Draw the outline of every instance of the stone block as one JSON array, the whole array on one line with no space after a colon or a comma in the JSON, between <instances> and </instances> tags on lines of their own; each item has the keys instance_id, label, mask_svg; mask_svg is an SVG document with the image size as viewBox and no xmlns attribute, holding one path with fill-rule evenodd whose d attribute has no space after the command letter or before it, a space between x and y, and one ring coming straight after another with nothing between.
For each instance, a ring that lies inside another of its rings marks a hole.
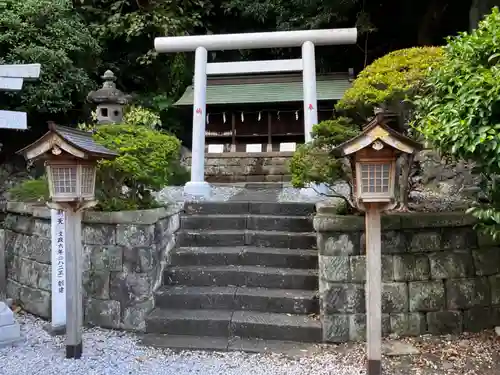
<instances>
[{"instance_id":1,"label":"stone block","mask_svg":"<svg viewBox=\"0 0 500 375\"><path fill-rule=\"evenodd\" d=\"M333 313L365 313L365 291L363 285L357 284L341 284L325 283L323 287L327 289L322 290L320 297L321 299L322 310L328 314Z\"/></svg>"},{"instance_id":2,"label":"stone block","mask_svg":"<svg viewBox=\"0 0 500 375\"><path fill-rule=\"evenodd\" d=\"M97 224L93 225L85 224L84 223L82 231L82 240L84 244L89 245L116 245L116 238L115 227L112 225Z\"/></svg>"},{"instance_id":3,"label":"stone block","mask_svg":"<svg viewBox=\"0 0 500 375\"><path fill-rule=\"evenodd\" d=\"M448 309L454 310L461 309L467 309L476 306L488 306L491 302L491 297L490 286L487 278L477 278L475 279L447 280L445 283L446 287L447 305Z\"/></svg>"},{"instance_id":4,"label":"stone block","mask_svg":"<svg viewBox=\"0 0 500 375\"><path fill-rule=\"evenodd\" d=\"M360 232L363 230L365 225L363 217L357 216L346 216L342 215L322 214L320 213L315 215L313 222L314 228L316 231L321 233L326 232L342 232L340 233L349 232Z\"/></svg>"},{"instance_id":5,"label":"stone block","mask_svg":"<svg viewBox=\"0 0 500 375\"><path fill-rule=\"evenodd\" d=\"M471 252L466 251L445 251L429 254L431 278L436 280L454 278L466 278L474 275L473 261Z\"/></svg>"},{"instance_id":6,"label":"stone block","mask_svg":"<svg viewBox=\"0 0 500 375\"><path fill-rule=\"evenodd\" d=\"M153 297L148 300L129 307L125 308L123 314L123 323L122 328L127 330L136 331L145 331L146 326L145 321L147 316L153 309L155 305Z\"/></svg>"},{"instance_id":7,"label":"stone block","mask_svg":"<svg viewBox=\"0 0 500 375\"><path fill-rule=\"evenodd\" d=\"M364 283L366 280L366 256L351 256L349 260L350 260L350 269L351 281L358 283ZM381 259L382 265L382 281L390 282L394 280L393 263L393 256L383 255Z\"/></svg>"},{"instance_id":8,"label":"stone block","mask_svg":"<svg viewBox=\"0 0 500 375\"><path fill-rule=\"evenodd\" d=\"M45 318L49 318L51 315L51 296L49 292L37 289L31 288L27 286L21 285L19 289L19 300L22 304L26 310L35 315Z\"/></svg>"},{"instance_id":9,"label":"stone block","mask_svg":"<svg viewBox=\"0 0 500 375\"><path fill-rule=\"evenodd\" d=\"M359 232L338 233L330 232L318 233L317 237L319 253L323 255L332 256L359 255L360 251L360 236Z\"/></svg>"},{"instance_id":10,"label":"stone block","mask_svg":"<svg viewBox=\"0 0 500 375\"><path fill-rule=\"evenodd\" d=\"M500 248L492 247L488 248L483 248L477 249L472 252L476 274L480 276L488 276L493 275L500 274Z\"/></svg>"},{"instance_id":11,"label":"stone block","mask_svg":"<svg viewBox=\"0 0 500 375\"><path fill-rule=\"evenodd\" d=\"M350 337L349 333L350 329L349 315L335 314L326 314L322 317L323 335L323 341L331 343L343 343L349 341Z\"/></svg>"},{"instance_id":12,"label":"stone block","mask_svg":"<svg viewBox=\"0 0 500 375\"><path fill-rule=\"evenodd\" d=\"M123 248L120 246L107 245L105 246L97 246L88 246L90 252L91 268L98 271L122 271L123 255Z\"/></svg>"},{"instance_id":13,"label":"stone block","mask_svg":"<svg viewBox=\"0 0 500 375\"><path fill-rule=\"evenodd\" d=\"M390 332L395 334L399 336L418 336L425 333L426 329L426 323L425 314L419 313L394 313L390 315Z\"/></svg>"},{"instance_id":14,"label":"stone block","mask_svg":"<svg viewBox=\"0 0 500 375\"><path fill-rule=\"evenodd\" d=\"M445 290L443 282L437 281L432 281L428 282L409 282L409 302L410 312L425 312L441 310L445 308Z\"/></svg>"},{"instance_id":15,"label":"stone block","mask_svg":"<svg viewBox=\"0 0 500 375\"><path fill-rule=\"evenodd\" d=\"M381 234L381 250L382 254L390 254L406 252L407 245L406 244L406 238L402 232L398 231L383 231ZM366 243L365 236L364 232L361 236L360 245L361 243L361 254L366 254Z\"/></svg>"},{"instance_id":16,"label":"stone block","mask_svg":"<svg viewBox=\"0 0 500 375\"><path fill-rule=\"evenodd\" d=\"M499 247L500 245L500 238L496 239L495 239L490 235L482 232L478 232L476 233L477 237L477 241L478 247Z\"/></svg>"},{"instance_id":17,"label":"stone block","mask_svg":"<svg viewBox=\"0 0 500 375\"><path fill-rule=\"evenodd\" d=\"M153 245L149 247L137 247L131 248L125 247L123 250L123 268L129 272L136 272L138 273L151 271L159 263L160 259L160 253L156 250L156 246Z\"/></svg>"},{"instance_id":18,"label":"stone block","mask_svg":"<svg viewBox=\"0 0 500 375\"><path fill-rule=\"evenodd\" d=\"M34 235L21 235L18 240L16 244L18 247L18 255L23 258L27 258L42 263L49 264L51 260L51 243L50 239L49 239Z\"/></svg>"},{"instance_id":19,"label":"stone block","mask_svg":"<svg viewBox=\"0 0 500 375\"><path fill-rule=\"evenodd\" d=\"M442 236L442 245L443 249L462 250L469 250L477 247L477 241L476 232L472 228L468 227L464 227L462 228L449 228L443 229Z\"/></svg>"},{"instance_id":20,"label":"stone block","mask_svg":"<svg viewBox=\"0 0 500 375\"><path fill-rule=\"evenodd\" d=\"M382 294L382 313L397 313L408 312L409 305L408 296L408 287L406 283L383 283Z\"/></svg>"},{"instance_id":21,"label":"stone block","mask_svg":"<svg viewBox=\"0 0 500 375\"><path fill-rule=\"evenodd\" d=\"M16 219L12 221L10 225L8 223L8 228L12 229L13 231L21 233L30 235L33 234L34 218L29 216L19 215L17 215Z\"/></svg>"},{"instance_id":22,"label":"stone block","mask_svg":"<svg viewBox=\"0 0 500 375\"><path fill-rule=\"evenodd\" d=\"M465 215L461 212L433 212L431 213L419 213L417 214L413 213L401 215L401 224L403 228L414 228L416 229L425 228L460 227L471 226L475 223L475 219L469 215Z\"/></svg>"},{"instance_id":23,"label":"stone block","mask_svg":"<svg viewBox=\"0 0 500 375\"><path fill-rule=\"evenodd\" d=\"M108 300L100 300L89 298L84 301L84 311L85 321L89 324L105 328L117 329L121 328L120 316L121 316L120 304L118 301Z\"/></svg>"},{"instance_id":24,"label":"stone block","mask_svg":"<svg viewBox=\"0 0 500 375\"><path fill-rule=\"evenodd\" d=\"M367 327L366 314L354 314L349 316L349 341L366 341L366 333ZM387 336L390 332L390 319L388 314L382 314L382 322L381 320L382 328L382 335Z\"/></svg>"},{"instance_id":25,"label":"stone block","mask_svg":"<svg viewBox=\"0 0 500 375\"><path fill-rule=\"evenodd\" d=\"M118 273L112 273L110 283L110 298L121 303L123 307L128 307L133 305L137 302L141 302L150 299L152 296L153 281L148 274L125 273L120 272Z\"/></svg>"},{"instance_id":26,"label":"stone block","mask_svg":"<svg viewBox=\"0 0 500 375\"><path fill-rule=\"evenodd\" d=\"M34 261L24 258L18 258L18 267L17 271L18 271L17 279L19 283L33 288L37 288L37 276L33 269Z\"/></svg>"},{"instance_id":27,"label":"stone block","mask_svg":"<svg viewBox=\"0 0 500 375\"><path fill-rule=\"evenodd\" d=\"M331 256L319 255L319 277L327 281L339 282L346 281L350 281L350 273L349 256Z\"/></svg>"},{"instance_id":28,"label":"stone block","mask_svg":"<svg viewBox=\"0 0 500 375\"><path fill-rule=\"evenodd\" d=\"M117 244L128 247L145 247L150 246L154 244L154 225L117 225Z\"/></svg>"},{"instance_id":29,"label":"stone block","mask_svg":"<svg viewBox=\"0 0 500 375\"><path fill-rule=\"evenodd\" d=\"M82 277L83 287L87 297L89 297L103 300L110 298L110 271L95 270L91 270L83 273Z\"/></svg>"},{"instance_id":30,"label":"stone block","mask_svg":"<svg viewBox=\"0 0 500 375\"><path fill-rule=\"evenodd\" d=\"M50 239L51 239L51 222L46 220L36 219L35 218L33 226L32 233L36 235Z\"/></svg>"},{"instance_id":31,"label":"stone block","mask_svg":"<svg viewBox=\"0 0 500 375\"><path fill-rule=\"evenodd\" d=\"M417 232L408 233L409 241L408 246L410 252L426 252L437 251L441 250L442 246L442 239L441 232L437 230L431 231L426 231L422 230Z\"/></svg>"},{"instance_id":32,"label":"stone block","mask_svg":"<svg viewBox=\"0 0 500 375\"><path fill-rule=\"evenodd\" d=\"M462 332L462 313L459 311L439 311L435 312L429 312L427 315L427 320L428 332L432 334L438 335L449 334L458 334Z\"/></svg>"},{"instance_id":33,"label":"stone block","mask_svg":"<svg viewBox=\"0 0 500 375\"><path fill-rule=\"evenodd\" d=\"M170 234L174 233L178 231L180 227L180 214L175 214L171 216L160 220L155 224L154 229L155 237L158 237L166 234Z\"/></svg>"},{"instance_id":34,"label":"stone block","mask_svg":"<svg viewBox=\"0 0 500 375\"><path fill-rule=\"evenodd\" d=\"M489 277L490 288L491 292L491 302L493 306L500 306L500 275L497 275Z\"/></svg>"},{"instance_id":35,"label":"stone block","mask_svg":"<svg viewBox=\"0 0 500 375\"><path fill-rule=\"evenodd\" d=\"M20 328L19 324L15 321L13 312L10 309L4 302L0 301L0 348L4 346L12 344L21 340Z\"/></svg>"},{"instance_id":36,"label":"stone block","mask_svg":"<svg viewBox=\"0 0 500 375\"><path fill-rule=\"evenodd\" d=\"M464 331L471 332L479 332L486 329L490 329L494 327L495 323L493 321L493 312L491 307L478 307L476 306L464 311L463 314L463 319Z\"/></svg>"},{"instance_id":37,"label":"stone block","mask_svg":"<svg viewBox=\"0 0 500 375\"><path fill-rule=\"evenodd\" d=\"M394 267L394 281L420 281L429 280L430 276L430 265L428 256L425 254L398 254L393 257Z\"/></svg>"},{"instance_id":38,"label":"stone block","mask_svg":"<svg viewBox=\"0 0 500 375\"><path fill-rule=\"evenodd\" d=\"M7 254L6 258L7 278L9 278L16 281L19 281L19 277L21 273L20 270L20 257L11 254Z\"/></svg>"},{"instance_id":39,"label":"stone block","mask_svg":"<svg viewBox=\"0 0 500 375\"><path fill-rule=\"evenodd\" d=\"M6 286L6 291L7 297L11 298L15 301L19 301L20 297L21 287L23 286L17 282L10 279L7 279Z\"/></svg>"}]
</instances>

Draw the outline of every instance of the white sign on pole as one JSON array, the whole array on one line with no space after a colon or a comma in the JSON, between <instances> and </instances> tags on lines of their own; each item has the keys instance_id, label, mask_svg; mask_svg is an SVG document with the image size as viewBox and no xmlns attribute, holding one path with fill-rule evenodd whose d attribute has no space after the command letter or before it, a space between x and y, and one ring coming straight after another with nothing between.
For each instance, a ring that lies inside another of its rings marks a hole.
<instances>
[{"instance_id":1,"label":"white sign on pole","mask_svg":"<svg viewBox=\"0 0 500 375\"><path fill-rule=\"evenodd\" d=\"M0 75L0 90L5 91L18 91L22 89L23 83L23 78L15 78L1 77Z\"/></svg>"},{"instance_id":2,"label":"white sign on pole","mask_svg":"<svg viewBox=\"0 0 500 375\"><path fill-rule=\"evenodd\" d=\"M0 128L8 129L25 130L27 129L27 114L24 112L8 111L4 110L0 110Z\"/></svg>"},{"instance_id":3,"label":"white sign on pole","mask_svg":"<svg viewBox=\"0 0 500 375\"><path fill-rule=\"evenodd\" d=\"M51 232L52 247L51 251L52 271L51 280L52 278L52 320L51 324L54 331L66 326L66 279L65 270L66 266L65 245L65 214L63 210L59 210L51 209Z\"/></svg>"},{"instance_id":4,"label":"white sign on pole","mask_svg":"<svg viewBox=\"0 0 500 375\"><path fill-rule=\"evenodd\" d=\"M27 80L31 80L39 78L41 70L41 64L5 64L0 66L0 77L23 78Z\"/></svg>"}]
</instances>

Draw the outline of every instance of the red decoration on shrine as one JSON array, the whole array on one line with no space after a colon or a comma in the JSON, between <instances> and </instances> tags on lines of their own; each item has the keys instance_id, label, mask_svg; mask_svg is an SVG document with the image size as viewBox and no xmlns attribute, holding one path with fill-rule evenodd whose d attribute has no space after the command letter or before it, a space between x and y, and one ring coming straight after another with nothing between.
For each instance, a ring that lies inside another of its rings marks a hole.
<instances>
[{"instance_id":1,"label":"red decoration on shrine","mask_svg":"<svg viewBox=\"0 0 500 375\"><path fill-rule=\"evenodd\" d=\"M201 114L202 112L201 108L197 108L196 111L197 114Z\"/></svg>"},{"instance_id":2,"label":"red decoration on shrine","mask_svg":"<svg viewBox=\"0 0 500 375\"><path fill-rule=\"evenodd\" d=\"M314 108L312 104L309 104L309 108L308 106L309 110L313 110L313 108Z\"/></svg>"}]
</instances>

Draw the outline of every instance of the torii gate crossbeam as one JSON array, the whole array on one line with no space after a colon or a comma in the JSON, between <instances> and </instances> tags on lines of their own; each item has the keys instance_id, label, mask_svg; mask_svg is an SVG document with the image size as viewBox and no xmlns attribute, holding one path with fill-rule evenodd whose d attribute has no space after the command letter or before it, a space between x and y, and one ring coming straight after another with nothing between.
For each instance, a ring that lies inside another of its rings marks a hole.
<instances>
[{"instance_id":1,"label":"torii gate crossbeam","mask_svg":"<svg viewBox=\"0 0 500 375\"><path fill-rule=\"evenodd\" d=\"M204 181L204 167L206 112L207 62L207 50L226 50L271 48L302 47L302 61L304 104L304 126L306 142L310 140L310 134L313 125L317 123L316 75L315 58L315 45L344 45L357 43L357 28L347 28L345 29L332 29L297 31L288 31L257 33L228 34L193 36L164 37L156 38L154 44L157 52L164 53L184 52L195 51L194 95L193 102L193 123L191 181L187 183L184 190L187 195L198 197L210 197L210 185ZM274 68L273 71L288 70L284 66L282 69Z\"/></svg>"}]
</instances>

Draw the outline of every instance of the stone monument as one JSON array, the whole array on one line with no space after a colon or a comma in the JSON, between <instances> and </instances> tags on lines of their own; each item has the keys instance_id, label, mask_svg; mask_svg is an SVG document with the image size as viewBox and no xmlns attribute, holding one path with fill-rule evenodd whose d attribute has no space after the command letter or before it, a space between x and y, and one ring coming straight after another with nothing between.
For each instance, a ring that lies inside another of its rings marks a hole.
<instances>
[{"instance_id":1,"label":"stone monument","mask_svg":"<svg viewBox=\"0 0 500 375\"><path fill-rule=\"evenodd\" d=\"M120 90L116 88L116 77L111 70L107 70L102 77L104 81L103 87L98 90L90 92L87 97L87 100L91 103L96 105L97 120L98 124L102 124L121 123L124 115L124 108L130 101L130 96L125 94Z\"/></svg>"},{"instance_id":2,"label":"stone monument","mask_svg":"<svg viewBox=\"0 0 500 375\"><path fill-rule=\"evenodd\" d=\"M8 307L6 303L0 301L0 347L1 347L15 343L21 340L20 330L20 326L15 320L13 311Z\"/></svg>"}]
</instances>

